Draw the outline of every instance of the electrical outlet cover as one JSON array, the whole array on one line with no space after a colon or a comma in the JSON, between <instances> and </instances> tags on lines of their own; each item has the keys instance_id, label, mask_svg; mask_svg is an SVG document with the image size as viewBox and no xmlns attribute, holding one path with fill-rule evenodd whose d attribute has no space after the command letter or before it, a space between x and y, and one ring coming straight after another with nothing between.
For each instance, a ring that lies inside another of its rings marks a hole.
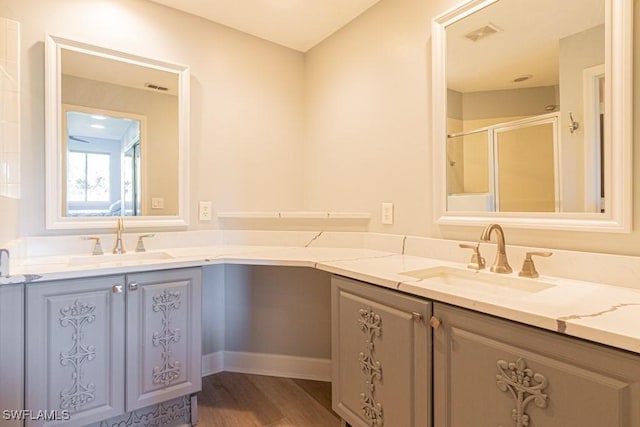
<instances>
[{"instance_id":1,"label":"electrical outlet cover","mask_svg":"<svg viewBox=\"0 0 640 427\"><path fill-rule=\"evenodd\" d=\"M199 220L204 221L210 221L212 218L212 202L210 201L200 201L199 204Z\"/></svg>"},{"instance_id":2,"label":"electrical outlet cover","mask_svg":"<svg viewBox=\"0 0 640 427\"><path fill-rule=\"evenodd\" d=\"M393 203L389 202L383 202L381 206L381 220L382 224L387 225L392 225L394 221L394 216Z\"/></svg>"}]
</instances>

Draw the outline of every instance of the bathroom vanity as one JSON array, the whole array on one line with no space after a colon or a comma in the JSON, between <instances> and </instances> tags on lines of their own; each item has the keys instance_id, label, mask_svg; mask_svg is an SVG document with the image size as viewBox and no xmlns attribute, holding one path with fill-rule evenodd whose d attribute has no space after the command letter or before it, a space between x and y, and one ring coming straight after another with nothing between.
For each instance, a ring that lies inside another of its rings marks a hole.
<instances>
[{"instance_id":1,"label":"bathroom vanity","mask_svg":"<svg viewBox=\"0 0 640 427\"><path fill-rule=\"evenodd\" d=\"M1 346L4 381L0 395L2 408L67 411L71 419L56 421L62 425L144 425L143 420L156 419L168 425L189 425L198 419L192 395L199 390L203 368L200 336L210 335L214 324L201 324L202 306L211 296L201 290L232 276L201 276L203 270L226 264L282 269L278 280L286 280L287 267L314 269L325 278L316 284L330 287L331 310L326 306L325 319L295 324L302 336L317 337L324 321L331 316L331 369L324 379L333 381L333 408L350 426L523 426L640 427L640 333L634 323L640 314L640 290L544 275L556 262L570 256L574 265L593 264L599 255L558 251L538 267L542 276L534 279L468 269L464 263L445 258L452 252L464 259L469 255L452 242L422 238L424 246L442 257L394 252L392 247L417 247L418 238L368 236L378 243L358 244L361 235L298 232L268 235L271 242L262 233L197 233L160 233L154 241L178 244L150 250L145 257L84 256L76 252L65 255L29 257L42 249L16 248L25 258L15 259L11 278L29 274L25 283L1 285L0 334L25 345ZM55 421L2 419L0 426L56 425ZM77 244L91 246L77 237L44 238L60 248ZM508 247L507 251L515 268L528 248ZM260 318L263 302L244 297L244 304ZM638 268L636 258L618 259L628 273ZM271 295L269 306L290 295ZM268 357L289 361L285 352ZM261 296L270 291L260 282ZM222 302L243 303L237 297ZM86 257L95 257L95 264L87 264ZM211 239L211 245L202 245L202 239Z\"/></svg>"},{"instance_id":2,"label":"bathroom vanity","mask_svg":"<svg viewBox=\"0 0 640 427\"><path fill-rule=\"evenodd\" d=\"M433 413L433 426L442 427L464 426L526 426L530 423L540 426L640 426L640 357L625 352L437 302L411 297L397 291L380 289L372 285L335 276L332 280L333 306L333 406L335 411L353 427L377 425L430 426Z\"/></svg>"},{"instance_id":3,"label":"bathroom vanity","mask_svg":"<svg viewBox=\"0 0 640 427\"><path fill-rule=\"evenodd\" d=\"M245 225L247 218L273 229L406 230L442 236L463 236L455 229L495 222L521 230L572 231L577 234L546 234L548 239L576 239L576 246L605 251L624 239L613 239L606 245L591 244L594 232L627 233L633 229L633 0L595 0L570 8L564 2L470 0L442 14L437 2L386 2L324 48L303 57L183 15L173 20L164 8L137 3L118 19L118 38L106 23L105 2L91 2L86 9L66 1L54 6L14 0L4 10L24 19L23 47L27 93L21 99L6 91L6 121L16 128L0 152L25 183L27 199L11 207L9 227L27 237L11 244L11 277L0 263L0 427L191 425L198 421L194 394L200 390L202 374L247 365L225 364L235 356L258 360L249 350L228 348L223 324L222 350L203 354L203 338L218 318L202 310L212 297L206 287L235 285L226 273L207 280L208 267L218 265L298 267L319 271L332 306L286 319L331 355L301 355L301 366L330 367L317 378L333 381L333 408L350 426L425 427L640 427L640 258L558 251L542 265L540 277L521 278L505 269L500 274L467 269L468 254L450 240L364 233L232 231L230 224ZM346 215L333 224L335 213L217 213L221 230L211 223L196 224L192 210L198 198L200 221L211 221L213 210L265 206L375 206L380 192L368 191L348 204L345 194L381 184L379 170L409 171L387 185L391 189L417 183L415 195L399 194L401 223L369 226L370 212ZM74 187L69 164L104 158L106 150L122 161L111 173L109 196L88 203L89 185ZM111 235L98 236L120 254L91 255L89 236L53 236L59 233L107 231L124 215L129 230L192 230L156 234L147 252L122 254L140 235L126 234L120 220L115 246ZM132 122L112 151L93 130L73 125L89 117ZM98 79L93 70L106 70L110 76L132 74L130 66L145 72L137 90ZM522 135L538 128L546 134L544 151L524 152ZM502 237L499 256L510 256L514 267L541 248L506 248ZM290 360L282 342L296 340L275 328L282 336L273 353L258 355L285 366ZM563 47L561 52L532 61L519 55L540 51L527 41ZM262 299L228 300L224 294L215 307L245 302L232 321L253 310ZM0 177L0 196L18 197L19 184ZM528 66L556 64L561 81L537 80L548 72ZM242 324L246 340L257 340L255 319ZM509 65L519 58L529 74L512 76ZM294 304L282 294L271 296L282 312ZM592 50L596 59L587 63L573 53ZM394 159L385 151L396 138L401 143ZM348 166L349 173L335 175L335 159ZM524 172L545 165L544 180ZM183 60L187 65L146 57L150 54ZM20 151L34 155L35 164L18 160ZM234 108L256 93L251 108ZM422 112L431 104L432 121L426 124ZM286 284L302 289L299 278L285 278ZM467 43L464 37L489 37L481 43ZM10 89L19 93L18 67ZM527 203L512 205L513 191ZM467 86L485 76L484 88ZM536 203L544 182L544 204ZM345 105L359 115L343 115ZM267 74L255 71L276 63ZM475 51L461 50L460 39ZM424 168L431 148L433 164ZM509 39L512 51L497 41ZM433 58L425 62L425 46Z\"/></svg>"},{"instance_id":4,"label":"bathroom vanity","mask_svg":"<svg viewBox=\"0 0 640 427\"><path fill-rule=\"evenodd\" d=\"M153 420L160 425L178 424L190 425L193 394L201 390L201 268L171 270L49 281L25 286L25 408L32 411L25 420L25 426L55 425L61 421L70 426L102 425L140 425L141 419ZM37 414L41 410L55 410L54 420L46 420L46 415ZM3 402L3 408L19 408L14 404L9 406Z\"/></svg>"}]
</instances>

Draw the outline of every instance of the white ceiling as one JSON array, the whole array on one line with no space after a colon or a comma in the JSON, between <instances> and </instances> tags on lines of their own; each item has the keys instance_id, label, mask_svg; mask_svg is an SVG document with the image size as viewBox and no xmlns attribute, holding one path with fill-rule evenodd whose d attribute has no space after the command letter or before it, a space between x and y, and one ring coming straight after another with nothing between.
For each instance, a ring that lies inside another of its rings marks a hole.
<instances>
[{"instance_id":1,"label":"white ceiling","mask_svg":"<svg viewBox=\"0 0 640 427\"><path fill-rule=\"evenodd\" d=\"M514 0L497 2L447 27L447 87L462 92L469 92L542 86L558 85L559 47L560 40L588 29L604 24L604 0ZM489 23L499 27L502 31L474 43L463 36ZM512 79L525 74L533 75L533 79L520 83L514 83Z\"/></svg>"},{"instance_id":2,"label":"white ceiling","mask_svg":"<svg viewBox=\"0 0 640 427\"><path fill-rule=\"evenodd\" d=\"M74 111L69 111L66 118L67 130L67 135L85 140L79 142L92 142L85 138L95 138L115 140L120 142L128 130L132 126L139 126L139 122L133 120L103 115L98 115Z\"/></svg>"},{"instance_id":3,"label":"white ceiling","mask_svg":"<svg viewBox=\"0 0 640 427\"><path fill-rule=\"evenodd\" d=\"M162 4L224 25L299 51L305 52L361 14L380 0L150 0L156 3Z\"/></svg>"}]
</instances>

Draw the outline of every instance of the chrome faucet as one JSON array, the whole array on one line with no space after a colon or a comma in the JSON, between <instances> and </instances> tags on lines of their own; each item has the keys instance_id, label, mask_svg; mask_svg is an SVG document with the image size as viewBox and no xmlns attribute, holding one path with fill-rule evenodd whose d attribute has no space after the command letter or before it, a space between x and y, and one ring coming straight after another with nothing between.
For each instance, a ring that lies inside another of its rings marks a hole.
<instances>
[{"instance_id":1,"label":"chrome faucet","mask_svg":"<svg viewBox=\"0 0 640 427\"><path fill-rule=\"evenodd\" d=\"M123 218L118 218L116 229L116 241L114 247L112 251L113 254L124 254L126 251L123 245L122 238L122 232L123 232L125 228Z\"/></svg>"},{"instance_id":2,"label":"chrome faucet","mask_svg":"<svg viewBox=\"0 0 640 427\"><path fill-rule=\"evenodd\" d=\"M509 264L507 258L505 244L504 232L501 226L497 224L490 224L484 228L480 237L480 241L485 242L490 241L491 233L495 230L497 237L497 244L496 257L494 263L490 269L490 271L498 273L511 273L512 269Z\"/></svg>"}]
</instances>

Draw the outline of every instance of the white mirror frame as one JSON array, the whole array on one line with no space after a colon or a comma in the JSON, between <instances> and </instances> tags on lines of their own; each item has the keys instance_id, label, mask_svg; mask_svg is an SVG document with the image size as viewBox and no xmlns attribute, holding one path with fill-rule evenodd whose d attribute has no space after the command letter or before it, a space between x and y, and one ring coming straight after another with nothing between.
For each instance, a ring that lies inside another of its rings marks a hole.
<instances>
[{"instance_id":1,"label":"white mirror frame","mask_svg":"<svg viewBox=\"0 0 640 427\"><path fill-rule=\"evenodd\" d=\"M454 225L479 226L497 222L510 228L573 230L603 232L630 233L632 228L633 190L632 186L633 174L632 148L633 100L632 80L633 56L632 42L633 30L633 0L605 0L605 74L610 77L605 80L605 141L613 141L605 149L605 172L610 171L605 178L605 191L607 202L605 213L581 213L453 212L447 211L446 162L447 111L446 64L446 27L451 24L499 0L469 0L434 19L432 23L432 84L434 199L434 222L440 225Z\"/></svg>"},{"instance_id":2,"label":"white mirror frame","mask_svg":"<svg viewBox=\"0 0 640 427\"><path fill-rule=\"evenodd\" d=\"M61 197L62 193L62 145L61 66L61 50L65 49L93 55L176 74L178 79L178 91L179 95L178 108L178 216L126 216L127 228L185 227L189 222L189 144L190 72L188 66L133 55L54 36L46 35L45 40L45 154L46 229L96 229L113 228L118 217L67 217L62 215Z\"/></svg>"}]
</instances>

